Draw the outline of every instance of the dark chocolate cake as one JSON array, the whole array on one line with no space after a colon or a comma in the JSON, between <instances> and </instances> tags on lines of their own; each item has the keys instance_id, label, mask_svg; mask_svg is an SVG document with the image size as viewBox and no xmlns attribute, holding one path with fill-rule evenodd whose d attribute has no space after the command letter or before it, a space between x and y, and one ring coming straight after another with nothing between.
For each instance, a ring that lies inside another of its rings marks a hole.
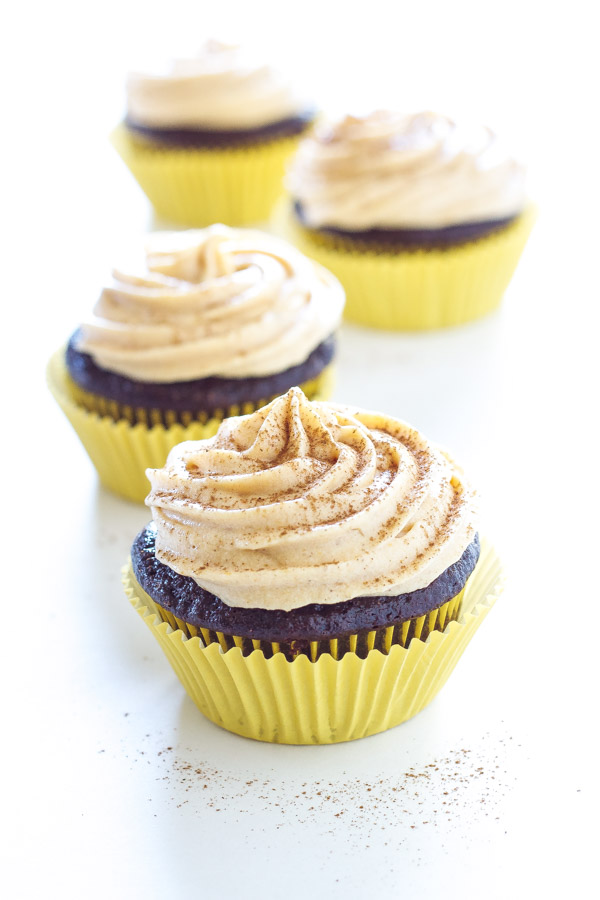
<instances>
[{"instance_id":1,"label":"dark chocolate cake","mask_svg":"<svg viewBox=\"0 0 600 900\"><path fill-rule=\"evenodd\" d=\"M304 362L278 373L266 376L238 378L209 377L184 382L160 383L137 381L99 367L90 355L76 349L77 331L69 341L66 352L66 363L71 378L83 390L131 407L192 414L202 413L210 415L217 410L226 410L233 406L262 401L286 392L292 386L303 384L317 377L333 359L335 348L335 337L331 335L314 349Z\"/></svg>"},{"instance_id":2,"label":"dark chocolate cake","mask_svg":"<svg viewBox=\"0 0 600 900\"><path fill-rule=\"evenodd\" d=\"M252 640L281 644L280 650L290 658L302 653L309 654L310 642L338 638L344 653L349 636L388 628L425 615L458 595L474 569L479 557L480 547L478 534L468 546L459 560L449 567L428 586L413 592L392 597L386 596L358 597L344 602L331 604L311 604L291 611L238 608L229 606L213 594L199 586L192 578L180 575L156 558L155 548L156 530L154 523L150 523L137 535L132 548L132 563L134 574L142 588L161 607L192 626L248 639L248 652L253 649ZM427 630L419 635L423 640L427 635ZM359 644L356 652L361 655Z\"/></svg>"},{"instance_id":3,"label":"dark chocolate cake","mask_svg":"<svg viewBox=\"0 0 600 900\"><path fill-rule=\"evenodd\" d=\"M225 149L254 144L295 136L302 133L311 125L315 115L314 110L308 110L301 114L255 128L240 130L208 130L185 128L170 129L150 127L137 123L129 118L124 119L128 130L154 144L165 146L170 148Z\"/></svg>"},{"instance_id":4,"label":"dark chocolate cake","mask_svg":"<svg viewBox=\"0 0 600 900\"><path fill-rule=\"evenodd\" d=\"M368 249L377 249L393 251L403 249L441 249L471 242L480 239L503 229L516 220L517 215L485 221L467 222L441 228L423 229L384 229L376 228L360 231L347 231L333 227L322 227L314 230L306 223L301 203L297 202L293 206L297 217L304 227L316 234L328 235L333 238L354 242Z\"/></svg>"}]
</instances>

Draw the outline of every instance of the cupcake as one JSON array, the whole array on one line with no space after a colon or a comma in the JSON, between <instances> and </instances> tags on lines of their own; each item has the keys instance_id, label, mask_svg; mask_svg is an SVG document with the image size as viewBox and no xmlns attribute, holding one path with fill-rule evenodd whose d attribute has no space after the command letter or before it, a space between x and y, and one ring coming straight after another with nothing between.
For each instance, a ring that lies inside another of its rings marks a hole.
<instances>
[{"instance_id":1,"label":"cupcake","mask_svg":"<svg viewBox=\"0 0 600 900\"><path fill-rule=\"evenodd\" d=\"M86 448L104 484L121 495L141 502L148 492L145 468L164 465L169 450L180 441L213 436L224 417L253 411L292 386L300 384L311 398L327 397L331 389L335 336L344 301L343 289L332 275L285 242L260 232L216 225L203 230L151 234L143 251L112 273L112 281L102 291L91 316L74 332L67 345L53 356L48 369L49 385Z\"/></svg>"},{"instance_id":2,"label":"cupcake","mask_svg":"<svg viewBox=\"0 0 600 900\"><path fill-rule=\"evenodd\" d=\"M149 471L152 522L137 536L123 577L128 595L161 644L192 699L209 719L232 731L261 740L290 743L328 743L353 739L393 727L421 710L441 688L491 604L498 589L498 565L489 547L482 552L476 525L474 494L451 458L407 424L387 416L323 402L310 402L299 388L294 388L253 414L225 420L214 437L175 446L163 468Z\"/></svg>"},{"instance_id":3,"label":"cupcake","mask_svg":"<svg viewBox=\"0 0 600 900\"><path fill-rule=\"evenodd\" d=\"M239 47L212 40L206 43L195 58L172 61L164 70L130 73L127 83L127 113L124 121L113 134L113 143L152 204L158 217L189 226L205 226L219 220L232 225L244 225L267 220L274 204L281 194L286 162L297 146L299 136L308 129L314 117L312 106L296 93L289 80L278 71Z\"/></svg>"},{"instance_id":4,"label":"cupcake","mask_svg":"<svg viewBox=\"0 0 600 900\"><path fill-rule=\"evenodd\" d=\"M532 227L533 214L526 195L524 168L503 149L495 134L487 128L457 124L447 117L428 112L408 116L383 110L361 118L348 116L337 122L323 125L302 141L287 178L293 206L286 215L289 235L304 251L324 264L339 277L347 292L346 318L364 325L398 330L419 330L459 324L483 316L499 305Z\"/></svg>"}]
</instances>

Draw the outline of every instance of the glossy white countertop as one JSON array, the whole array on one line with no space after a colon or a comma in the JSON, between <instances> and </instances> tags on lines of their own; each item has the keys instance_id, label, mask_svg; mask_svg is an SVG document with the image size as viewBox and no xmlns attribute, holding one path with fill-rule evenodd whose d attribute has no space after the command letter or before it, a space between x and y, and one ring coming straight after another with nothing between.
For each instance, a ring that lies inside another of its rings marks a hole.
<instances>
[{"instance_id":1,"label":"glossy white countertop","mask_svg":"<svg viewBox=\"0 0 600 900\"><path fill-rule=\"evenodd\" d=\"M10 325L3 350L4 403L2 505L3 578L8 637L2 657L4 693L2 876L6 898L262 898L476 898L593 896L598 798L596 726L598 681L595 641L598 604L598 368L598 277L595 270L594 207L587 201L592 160L586 156L550 191L554 161L540 157L539 220L500 312L461 329L418 336L382 334L344 325L340 335L337 399L399 415L451 449L482 493L483 532L495 542L507 567L508 585L438 698L415 719L385 734L337 746L300 747L259 744L224 732L203 718L184 693L169 665L123 594L119 574L133 537L149 518L146 509L120 500L98 487L92 466L44 384L44 362L92 301L104 263L125 235L149 226L148 207L122 165L91 124L83 136L72 126L65 103L55 101L63 141L46 140L42 173L35 127L25 125L27 139L13 161L25 184L9 186L12 212L4 298ZM67 66L62 60L55 86L62 86ZM57 52L68 52L64 35Z\"/></svg>"}]
</instances>

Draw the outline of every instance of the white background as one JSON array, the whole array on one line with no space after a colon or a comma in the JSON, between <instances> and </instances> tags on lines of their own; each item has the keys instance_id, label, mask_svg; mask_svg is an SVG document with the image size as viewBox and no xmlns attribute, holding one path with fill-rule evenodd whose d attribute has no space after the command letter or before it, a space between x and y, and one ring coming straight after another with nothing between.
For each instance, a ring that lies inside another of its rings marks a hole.
<instances>
[{"instance_id":1,"label":"white background","mask_svg":"<svg viewBox=\"0 0 600 900\"><path fill-rule=\"evenodd\" d=\"M597 50L591 3L476 2L252 3L131 2L13 4L4 16L2 63L3 388L2 577L5 608L3 662L3 877L8 898L321 897L469 898L594 895L597 825L598 439L598 215ZM482 491L484 527L503 553L510 584L439 697L417 719L383 735L341 746L299 748L256 744L220 731L197 713L122 594L118 570L147 512L99 490L91 466L44 385L44 363L94 301L104 270L124 240L153 225L147 203L106 139L122 112L124 72L139 59L178 53L225 29L285 59L325 108L431 107L486 120L507 135L529 160L539 220L501 312L473 326L427 336L382 335L345 326L341 335L338 399L400 415L452 449Z\"/></svg>"}]
</instances>

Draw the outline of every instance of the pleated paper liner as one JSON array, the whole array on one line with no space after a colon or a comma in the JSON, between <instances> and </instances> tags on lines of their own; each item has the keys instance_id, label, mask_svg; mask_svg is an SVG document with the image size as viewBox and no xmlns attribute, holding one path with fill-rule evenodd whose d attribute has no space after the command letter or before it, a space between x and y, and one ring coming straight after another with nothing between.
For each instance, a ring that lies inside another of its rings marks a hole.
<instances>
[{"instance_id":1,"label":"pleated paper liner","mask_svg":"<svg viewBox=\"0 0 600 900\"><path fill-rule=\"evenodd\" d=\"M195 626L180 619L146 595L147 599L160 618L174 629L181 629L186 637L198 637L204 646L217 642L224 651L238 647L246 657L255 650L261 650L267 659L277 653L283 653L289 661L301 654L307 655L314 663L323 653L328 653L336 659L340 659L349 651L364 659L372 649L377 649L383 653L388 653L393 645L407 646L413 638L425 640L433 630L443 631L446 623L459 617L464 589L457 596L427 614L372 631L364 630L352 635L315 641L270 642L231 635Z\"/></svg>"},{"instance_id":2,"label":"pleated paper liner","mask_svg":"<svg viewBox=\"0 0 600 900\"><path fill-rule=\"evenodd\" d=\"M266 221L282 192L286 163L296 149L301 135L278 138L242 147L219 149L158 147L130 133L124 124L120 124L111 134L111 141L161 218L186 226L203 227L219 222L234 226Z\"/></svg>"},{"instance_id":3,"label":"pleated paper liner","mask_svg":"<svg viewBox=\"0 0 600 900\"><path fill-rule=\"evenodd\" d=\"M49 388L74 428L97 471L102 484L114 492L130 500L143 502L150 489L144 469L162 467L170 450L178 443L188 440L199 440L213 436L225 416L251 412L273 399L269 397L256 402L232 407L209 417L200 411L197 420L176 412L132 409L81 390L70 378L65 363L64 348L55 353L47 366L47 380ZM313 399L327 399L331 393L334 377L333 365L329 365L314 379L301 385L306 395Z\"/></svg>"},{"instance_id":4,"label":"pleated paper liner","mask_svg":"<svg viewBox=\"0 0 600 900\"><path fill-rule=\"evenodd\" d=\"M458 325L481 318L498 307L515 270L535 220L535 210L528 209L509 225L485 237L454 247L442 249L417 250L407 249L394 253L384 248L378 249L306 229L299 224L289 202L279 204L274 217L274 228L298 247L302 252L319 262L337 276L346 291L345 318L361 325L390 330L417 331Z\"/></svg>"},{"instance_id":5,"label":"pleated paper liner","mask_svg":"<svg viewBox=\"0 0 600 900\"><path fill-rule=\"evenodd\" d=\"M190 697L204 715L216 724L239 735L269 742L299 744L326 744L357 739L392 728L420 712L439 692L501 591L502 577L500 562L493 549L483 541L480 559L464 590L459 617L446 622L443 630L431 630L425 640L414 637L404 646L395 643L385 652L374 647L363 657L348 651L338 660L329 652L322 652L314 662L303 653L290 662L281 651L269 657L259 648L247 655L239 645L225 651L218 640L205 646L199 637L188 637L182 630L160 620L155 605L137 583L129 564L123 569L123 582L130 601L156 638Z\"/></svg>"}]
</instances>

